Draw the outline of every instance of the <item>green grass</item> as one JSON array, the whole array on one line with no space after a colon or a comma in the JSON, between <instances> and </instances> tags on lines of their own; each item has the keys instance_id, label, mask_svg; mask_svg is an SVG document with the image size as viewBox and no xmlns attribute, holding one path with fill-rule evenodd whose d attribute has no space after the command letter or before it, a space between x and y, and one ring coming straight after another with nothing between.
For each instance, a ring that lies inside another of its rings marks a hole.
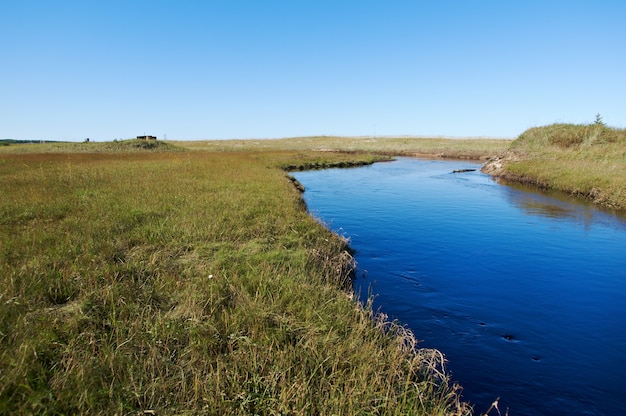
<instances>
[{"instance_id":1,"label":"green grass","mask_svg":"<svg viewBox=\"0 0 626 416\"><path fill-rule=\"evenodd\" d=\"M511 180L531 183L547 189L554 189L585 198L605 207L626 210L626 130L607 127L601 124L582 125L566 124L555 124L547 126L529 129L513 142L507 155L499 162L503 167L495 171L498 175Z\"/></svg>"},{"instance_id":2,"label":"green grass","mask_svg":"<svg viewBox=\"0 0 626 416\"><path fill-rule=\"evenodd\" d=\"M341 415L470 414L468 405L459 401L457 387L450 383L443 367L443 358L437 351L416 349L414 334L353 301L351 293L352 260L346 242L322 227L307 214L298 191L280 166L322 166L348 162L369 163L378 157L372 155L283 149L241 149L237 151L181 150L170 143L156 149L138 149L133 142L3 146L0 160L0 414L141 414L149 410L161 414L334 414Z\"/></svg>"},{"instance_id":3,"label":"green grass","mask_svg":"<svg viewBox=\"0 0 626 416\"><path fill-rule=\"evenodd\" d=\"M317 136L315 137L301 137L281 139L208 141L180 142L176 144L192 150L219 151L278 150L332 152L345 152L349 153L364 152L397 156L397 155L449 158L481 159L501 153L507 150L512 140L504 139L488 139L474 138L460 139L438 138L400 137L351 137Z\"/></svg>"},{"instance_id":4,"label":"green grass","mask_svg":"<svg viewBox=\"0 0 626 416\"><path fill-rule=\"evenodd\" d=\"M582 196L606 206L626 209L626 131L600 125L557 124L528 130L513 142L507 140L325 137L240 141L166 142L125 141L104 143L3 143L0 154L0 414L215 414L335 414L340 415L471 414L471 408L460 400L457 387L447 377L441 352L418 348L413 333L354 301L351 290L353 261L347 243L309 218L296 185L284 171L370 163L397 155L482 159L498 155L488 169L504 177Z\"/></svg>"},{"instance_id":5,"label":"green grass","mask_svg":"<svg viewBox=\"0 0 626 416\"><path fill-rule=\"evenodd\" d=\"M117 140L109 142L56 142L52 141L36 142L14 141L0 141L0 145L2 145L2 153L108 153L121 153L144 152L148 151L157 152L173 152L185 150L180 147L167 142L155 140L148 140L131 139L127 140Z\"/></svg>"}]
</instances>

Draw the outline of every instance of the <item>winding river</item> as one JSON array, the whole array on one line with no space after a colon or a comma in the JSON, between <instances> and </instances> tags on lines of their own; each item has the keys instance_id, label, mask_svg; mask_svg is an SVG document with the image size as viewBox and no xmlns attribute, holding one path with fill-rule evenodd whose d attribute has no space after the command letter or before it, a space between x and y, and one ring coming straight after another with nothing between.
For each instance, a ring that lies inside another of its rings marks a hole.
<instances>
[{"instance_id":1,"label":"winding river","mask_svg":"<svg viewBox=\"0 0 626 416\"><path fill-rule=\"evenodd\" d=\"M523 187L502 185L479 171L480 165L474 162L401 158L395 161L357 168L299 172L293 174L306 188L304 195L310 213L334 231L349 238L358 263L355 288L363 300L373 295L376 308L411 328L424 347L438 348L447 356L450 375L463 386L463 398L475 405L476 413L484 412L497 397L503 415L508 407L510 415L552 415L559 414L598 415L626 414L626 218L568 197L541 193ZM457 173L452 172L467 169L477 170Z\"/></svg>"}]
</instances>

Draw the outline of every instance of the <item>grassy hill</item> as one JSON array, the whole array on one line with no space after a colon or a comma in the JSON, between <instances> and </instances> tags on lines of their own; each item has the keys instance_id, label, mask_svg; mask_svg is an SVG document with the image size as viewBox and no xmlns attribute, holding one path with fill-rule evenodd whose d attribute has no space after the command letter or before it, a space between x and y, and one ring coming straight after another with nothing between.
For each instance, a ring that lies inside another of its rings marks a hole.
<instances>
[{"instance_id":1,"label":"grassy hill","mask_svg":"<svg viewBox=\"0 0 626 416\"><path fill-rule=\"evenodd\" d=\"M532 128L523 133L513 142L505 155L492 161L485 166L484 171L509 180L530 183L546 189L555 189L588 199L594 203L607 207L626 211L626 130L607 127L601 123L587 125L561 124Z\"/></svg>"}]
</instances>

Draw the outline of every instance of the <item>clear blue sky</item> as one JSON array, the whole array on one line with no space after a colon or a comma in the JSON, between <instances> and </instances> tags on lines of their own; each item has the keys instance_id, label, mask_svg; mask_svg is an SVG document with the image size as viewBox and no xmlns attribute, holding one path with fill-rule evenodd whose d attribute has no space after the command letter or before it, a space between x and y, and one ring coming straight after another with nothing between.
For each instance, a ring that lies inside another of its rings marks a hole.
<instances>
[{"instance_id":1,"label":"clear blue sky","mask_svg":"<svg viewBox=\"0 0 626 416\"><path fill-rule=\"evenodd\" d=\"M588 123L599 113L610 126L626 127L626 0L425 1L385 0L249 0L159 1L135 0L0 0L0 139L107 140L150 134L176 140L283 137L317 135L397 135L515 137L529 127L557 122Z\"/></svg>"}]
</instances>

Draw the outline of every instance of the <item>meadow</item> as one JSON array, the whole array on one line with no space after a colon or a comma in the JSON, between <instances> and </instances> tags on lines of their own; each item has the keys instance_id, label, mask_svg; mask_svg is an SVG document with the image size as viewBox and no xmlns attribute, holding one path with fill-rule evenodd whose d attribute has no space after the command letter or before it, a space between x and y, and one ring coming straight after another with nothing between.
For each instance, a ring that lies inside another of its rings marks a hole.
<instances>
[{"instance_id":1,"label":"meadow","mask_svg":"<svg viewBox=\"0 0 626 416\"><path fill-rule=\"evenodd\" d=\"M354 264L347 241L329 232L308 215L299 191L283 167L316 167L370 163L382 157L368 153L258 149L232 151L190 150L167 142L149 146L132 141L119 143L84 143L3 146L0 152L0 414L338 414L423 414L470 415L471 407L459 400L459 389L447 376L441 352L419 348L414 333L354 300L351 289Z\"/></svg>"},{"instance_id":2,"label":"meadow","mask_svg":"<svg viewBox=\"0 0 626 416\"><path fill-rule=\"evenodd\" d=\"M229 414L306 415L310 414L463 415L474 412L445 371L445 358L439 351L419 348L418 335L354 300L352 285L354 263L348 242L327 230L308 215L296 181L285 171L368 164L397 155L488 160L486 168L493 175L576 194L608 206L626 209L626 142L624 131L600 125L556 125L529 129L515 141L494 139L360 138L311 137L287 139L184 142L141 142L9 144L0 147L0 414Z\"/></svg>"},{"instance_id":3,"label":"meadow","mask_svg":"<svg viewBox=\"0 0 626 416\"><path fill-rule=\"evenodd\" d=\"M432 138L407 136L403 137L347 137L325 136L313 136L282 139L208 141L196 141L180 142L180 145L193 150L218 151L265 150L304 151L357 153L367 152L379 155L447 158L480 160L507 150L512 140L506 139L484 138L471 138L457 139L436 137Z\"/></svg>"}]
</instances>

